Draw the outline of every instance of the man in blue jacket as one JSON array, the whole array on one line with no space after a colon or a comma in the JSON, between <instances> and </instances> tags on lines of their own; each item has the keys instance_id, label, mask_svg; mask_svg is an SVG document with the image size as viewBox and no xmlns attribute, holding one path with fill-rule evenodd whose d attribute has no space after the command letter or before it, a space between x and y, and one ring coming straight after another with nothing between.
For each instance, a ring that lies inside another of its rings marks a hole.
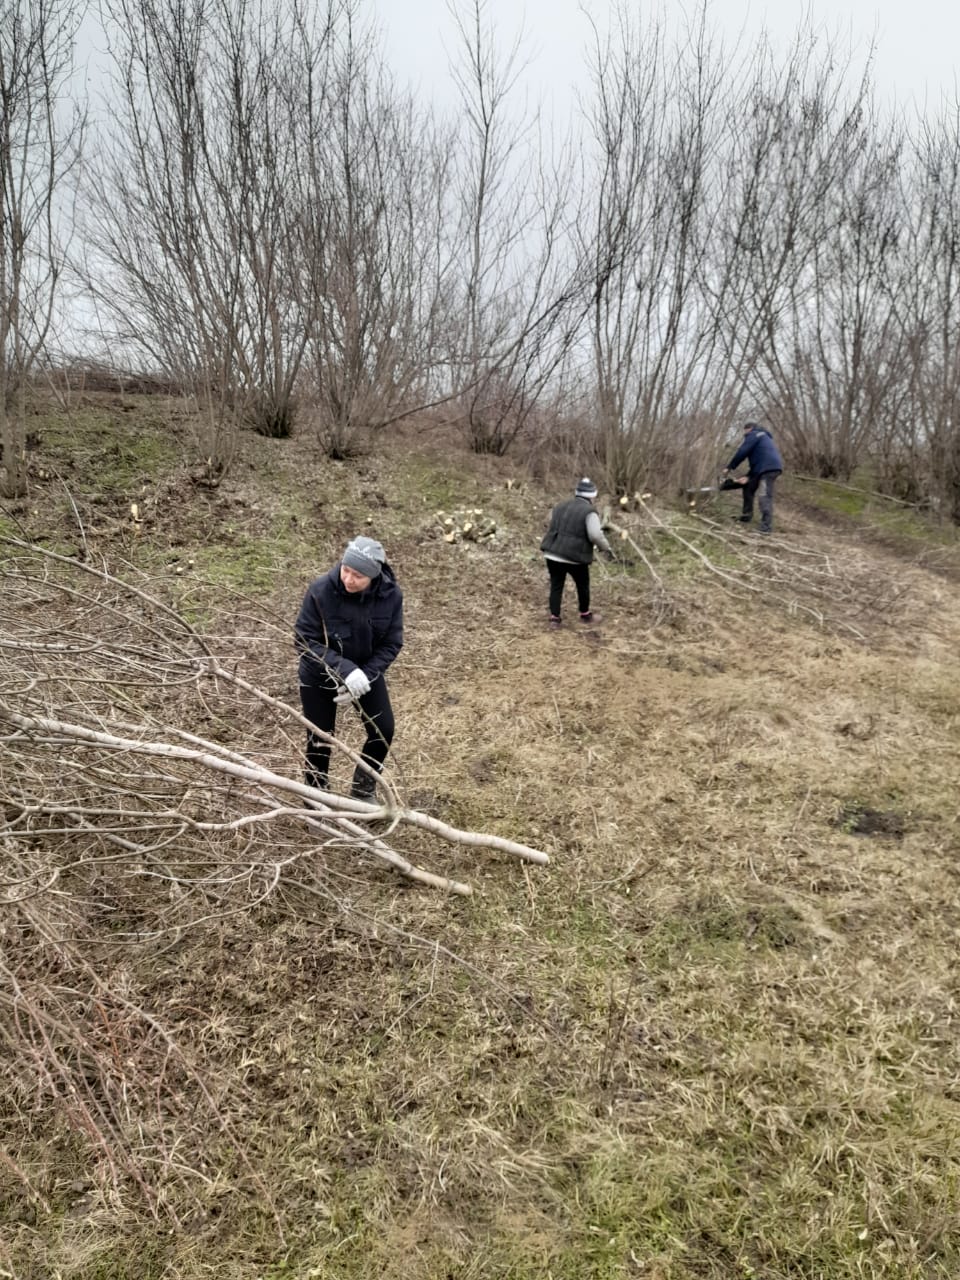
<instances>
[{"instance_id":1,"label":"man in blue jacket","mask_svg":"<svg viewBox=\"0 0 960 1280\"><path fill-rule=\"evenodd\" d=\"M748 461L748 475L742 487L742 513L738 520L744 523L752 522L754 497L758 489L762 487L759 499L761 518L759 532L768 535L772 530L774 485L783 468L782 458L769 430L749 421L743 428L743 441L724 470L724 474L731 472L744 460Z\"/></svg>"},{"instance_id":2,"label":"man in blue jacket","mask_svg":"<svg viewBox=\"0 0 960 1280\"><path fill-rule=\"evenodd\" d=\"M356 767L350 792L353 798L372 802L376 789L376 776L382 769L394 735L395 723L384 674L403 646L402 594L379 541L359 535L348 544L340 561L308 587L295 627L301 698L304 715L324 736L334 734L338 704L357 703L367 734L360 756L370 768ZM326 791L328 785L330 739L310 732L307 739L307 784Z\"/></svg>"}]
</instances>

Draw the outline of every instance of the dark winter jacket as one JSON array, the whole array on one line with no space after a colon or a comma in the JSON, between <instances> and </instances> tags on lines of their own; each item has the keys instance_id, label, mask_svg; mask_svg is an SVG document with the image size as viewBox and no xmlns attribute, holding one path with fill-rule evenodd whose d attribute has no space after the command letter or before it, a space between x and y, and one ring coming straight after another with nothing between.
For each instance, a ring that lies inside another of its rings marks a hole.
<instances>
[{"instance_id":1,"label":"dark winter jacket","mask_svg":"<svg viewBox=\"0 0 960 1280\"><path fill-rule=\"evenodd\" d=\"M347 592L340 580L340 566L338 562L328 573L312 582L305 595L295 627L296 648L300 654L299 675L301 685L327 685L330 681L328 668L342 680L358 666L371 681L382 674L397 656L403 645L402 593L390 566L386 564L367 590L357 593Z\"/></svg>"},{"instance_id":2,"label":"dark winter jacket","mask_svg":"<svg viewBox=\"0 0 960 1280\"><path fill-rule=\"evenodd\" d=\"M757 427L745 433L741 444L728 464L727 470L734 470L743 460L748 460L750 473L757 475L775 471L780 472L784 469L782 459L770 432L763 428Z\"/></svg>"},{"instance_id":3,"label":"dark winter jacket","mask_svg":"<svg viewBox=\"0 0 960 1280\"><path fill-rule=\"evenodd\" d=\"M589 500L575 497L556 506L551 513L550 525L540 547L542 552L565 561L582 564L589 564L593 561L594 549L586 528L588 518L594 509Z\"/></svg>"}]
</instances>

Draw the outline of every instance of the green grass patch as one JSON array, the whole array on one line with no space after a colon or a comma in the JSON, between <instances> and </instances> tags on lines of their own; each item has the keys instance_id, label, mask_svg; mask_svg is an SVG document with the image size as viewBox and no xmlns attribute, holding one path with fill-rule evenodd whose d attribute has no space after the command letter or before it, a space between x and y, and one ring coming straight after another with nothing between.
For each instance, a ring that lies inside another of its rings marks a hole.
<instances>
[{"instance_id":1,"label":"green grass patch","mask_svg":"<svg viewBox=\"0 0 960 1280\"><path fill-rule=\"evenodd\" d=\"M160 551L144 546L136 563L159 573L173 585L186 618L194 625L211 623L232 597L255 598L258 603L268 603L291 579L308 578L315 573L315 548L302 531L302 524L284 510L268 515L262 533L233 521L216 527L209 541L199 542L192 539L178 544L174 550Z\"/></svg>"},{"instance_id":2,"label":"green grass patch","mask_svg":"<svg viewBox=\"0 0 960 1280\"><path fill-rule=\"evenodd\" d=\"M391 475L391 499L415 511L419 507L431 512L438 510L448 511L454 508L482 506L483 491L452 462L411 454L404 457Z\"/></svg>"},{"instance_id":3,"label":"green grass patch","mask_svg":"<svg viewBox=\"0 0 960 1280\"><path fill-rule=\"evenodd\" d=\"M723 895L707 893L687 904L682 912L660 916L644 939L644 955L647 962L668 969L678 965L738 958L746 948L780 949L797 945L805 939L805 928L799 915L786 905L774 903L766 904L742 902Z\"/></svg>"},{"instance_id":4,"label":"green grass patch","mask_svg":"<svg viewBox=\"0 0 960 1280\"><path fill-rule=\"evenodd\" d=\"M57 475L62 471L68 484L73 484L71 477L78 474L83 478L82 489L94 487L100 492L132 492L142 483L154 481L169 472L180 458L182 449L169 422L144 414L127 414L109 409L85 407L70 411L47 410L30 418L30 430L39 437L38 468L51 468Z\"/></svg>"},{"instance_id":5,"label":"green grass patch","mask_svg":"<svg viewBox=\"0 0 960 1280\"><path fill-rule=\"evenodd\" d=\"M194 566L191 570L192 576L201 578L206 586L213 589L224 588L243 593L267 593L273 590L284 563L281 548L268 538L257 538L234 535L226 542L199 547L193 554Z\"/></svg>"},{"instance_id":6,"label":"green grass patch","mask_svg":"<svg viewBox=\"0 0 960 1280\"><path fill-rule=\"evenodd\" d=\"M956 548L960 543L960 531L955 527L857 484L855 478L849 485L818 479L795 478L784 486L786 493L793 492L798 499L832 516L848 521L853 525L868 526L872 532L934 547ZM866 476L864 486L869 482Z\"/></svg>"},{"instance_id":7,"label":"green grass patch","mask_svg":"<svg viewBox=\"0 0 960 1280\"><path fill-rule=\"evenodd\" d=\"M697 529L692 525L684 523L682 528L674 529L675 520L668 528L653 527L648 531L653 550L649 552L659 574L669 581L680 583L701 578L705 570L703 556L715 567L723 570L736 571L744 567L745 557L735 542L726 541L714 536L706 529ZM623 546L627 555L631 554L629 544L617 540L614 545Z\"/></svg>"}]
</instances>

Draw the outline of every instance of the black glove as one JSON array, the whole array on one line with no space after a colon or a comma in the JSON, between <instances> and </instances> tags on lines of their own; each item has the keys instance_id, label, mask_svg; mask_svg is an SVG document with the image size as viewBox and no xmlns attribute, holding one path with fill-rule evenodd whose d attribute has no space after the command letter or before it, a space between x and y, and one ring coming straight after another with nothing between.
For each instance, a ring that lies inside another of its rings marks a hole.
<instances>
[{"instance_id":1,"label":"black glove","mask_svg":"<svg viewBox=\"0 0 960 1280\"><path fill-rule=\"evenodd\" d=\"M635 562L632 558L625 554L612 549L604 554L609 562L618 564L624 567L632 567Z\"/></svg>"}]
</instances>

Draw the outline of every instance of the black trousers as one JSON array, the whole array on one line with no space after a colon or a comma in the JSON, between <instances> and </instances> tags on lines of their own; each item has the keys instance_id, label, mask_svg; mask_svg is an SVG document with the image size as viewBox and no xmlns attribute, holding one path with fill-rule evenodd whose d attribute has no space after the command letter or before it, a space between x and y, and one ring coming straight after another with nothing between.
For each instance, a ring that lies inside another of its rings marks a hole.
<instances>
[{"instance_id":1,"label":"black trousers","mask_svg":"<svg viewBox=\"0 0 960 1280\"><path fill-rule=\"evenodd\" d=\"M366 740L361 751L362 758L377 772L381 771L394 736L395 722L386 682L382 676L373 681L369 692L361 697L357 703L366 732ZM339 687L313 686L300 684L300 694L304 715L317 729L332 735L335 731L337 711L341 705L333 701ZM306 752L306 782L323 790L327 788L331 745L312 733L308 733Z\"/></svg>"},{"instance_id":2,"label":"black trousers","mask_svg":"<svg viewBox=\"0 0 960 1280\"><path fill-rule=\"evenodd\" d=\"M586 614L590 609L590 565L584 564L566 563L547 558L546 563L550 579L549 602L550 615L560 617L562 597L566 577L568 573L576 587L579 611Z\"/></svg>"},{"instance_id":3,"label":"black trousers","mask_svg":"<svg viewBox=\"0 0 960 1280\"><path fill-rule=\"evenodd\" d=\"M761 473L750 473L742 490L742 499L743 507L741 519L746 522L752 520L753 514L754 498L759 487L763 486L759 499L759 505L761 516L761 528L768 530L772 528L774 485L781 471L768 471Z\"/></svg>"}]
</instances>

